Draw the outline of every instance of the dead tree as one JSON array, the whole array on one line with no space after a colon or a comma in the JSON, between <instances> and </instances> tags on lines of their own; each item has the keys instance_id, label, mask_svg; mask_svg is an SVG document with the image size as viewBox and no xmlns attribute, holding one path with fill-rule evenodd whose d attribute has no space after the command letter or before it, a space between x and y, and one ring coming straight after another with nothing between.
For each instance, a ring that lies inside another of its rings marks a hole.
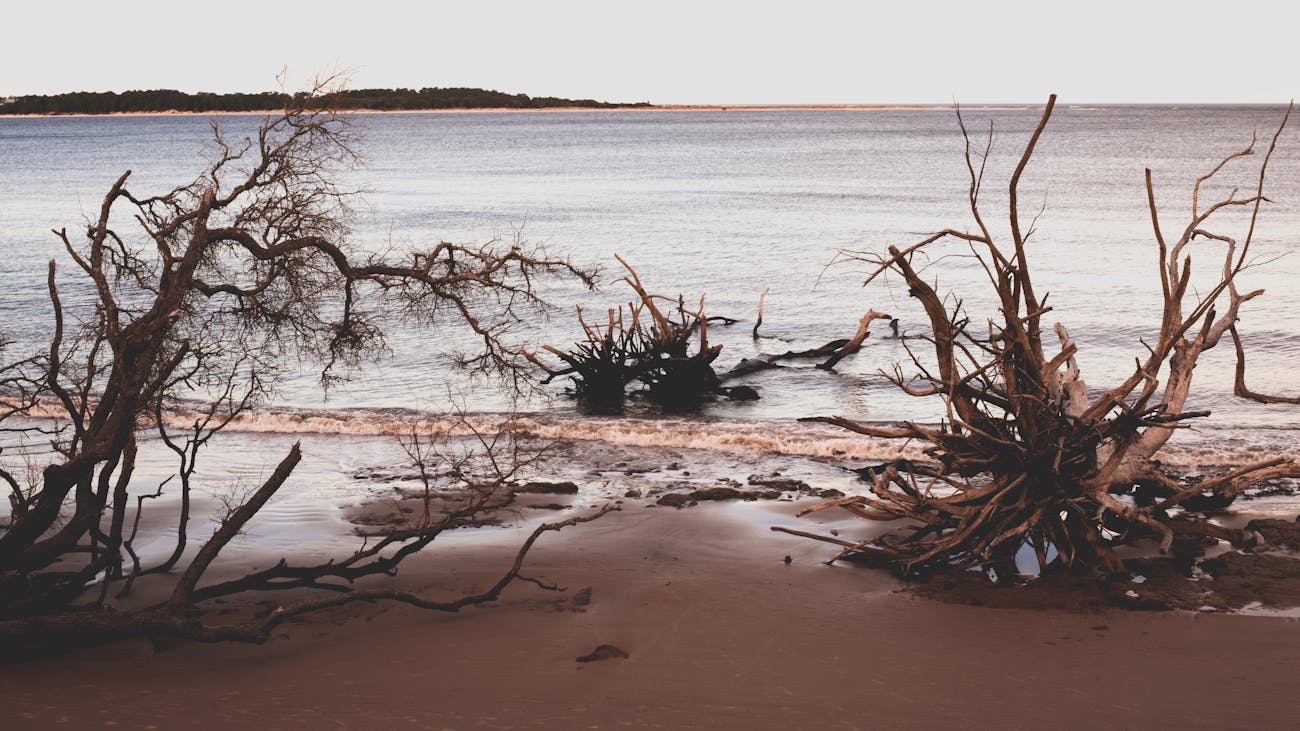
<instances>
[{"instance_id":1,"label":"dead tree","mask_svg":"<svg viewBox=\"0 0 1300 731\"><path fill-rule=\"evenodd\" d=\"M231 511L212 537L191 553L187 541L190 482L200 450L231 419L263 400L294 355L319 362L324 386L346 376L383 347L385 330L397 325L468 330L482 346L460 362L464 367L519 379L524 356L511 341L513 330L544 304L534 287L539 278L556 275L592 284L592 273L519 241L464 245L443 242L383 254L366 252L348 239L348 193L334 182L336 174L353 163L353 133L344 117L299 106L267 119L252 137L230 141L214 125L215 159L195 182L158 195L145 196L130 187L130 170L114 182L83 231L55 230L76 278L94 294L86 306L64 305L53 259L46 282L53 313L48 346L28 358L0 361L0 428L52 443L53 459L26 471L7 459L0 466L12 509L0 528L0 633L11 637L42 628L109 635L161 631L201 638L261 639L273 624L306 609L287 608L274 619L223 629L198 620L199 603L215 596L289 586L320 588L340 595L333 602L385 597L352 589L350 582L365 575L393 572L398 562L427 545L438 533L437 525L399 531L344 560L304 567L282 564L227 584L202 586L202 578L229 540L277 493L303 455L296 444L264 485ZM176 550L147 564L135 551L140 513L164 488L181 491ZM154 429L179 459L175 483L141 491L134 473L138 439L142 429ZM125 588L149 573L176 577L169 601L141 613L113 611L109 587ZM496 596L502 585L485 594L432 607L454 607ZM167 419L187 409L193 424L178 431Z\"/></svg>"},{"instance_id":2,"label":"dead tree","mask_svg":"<svg viewBox=\"0 0 1300 731\"><path fill-rule=\"evenodd\" d=\"M542 349L564 362L563 366L553 368L534 356L533 362L547 373L547 382L561 376L572 376L576 395L595 411L620 411L629 384L641 384L643 394L652 401L671 407L696 405L706 395L718 389L720 381L712 366L723 346L709 344L708 331L711 322L735 323L728 318L712 318L705 315L703 295L695 309L690 309L681 294L676 299L648 292L634 269L624 260L615 255L628 274L618 280L632 289L636 298L626 306L608 310L605 323L588 324L580 308L577 315L586 337L566 352L549 345Z\"/></svg>"},{"instance_id":3,"label":"dead tree","mask_svg":"<svg viewBox=\"0 0 1300 731\"><path fill-rule=\"evenodd\" d=\"M892 318L887 314L870 310L861 318L853 337L833 340L817 348L745 358L731 369L719 374L713 366L723 346L709 345L708 330L710 323L735 324L737 319L705 315L703 295L696 310L688 309L681 294L676 299L647 292L635 270L623 259L615 255L628 274L619 280L629 286L637 297L625 307L608 310L605 322L588 323L579 307L577 315L586 337L566 351L549 345L542 348L565 364L555 368L530 353L531 361L547 374L545 383L563 375L573 378L574 393L588 410L619 414L629 386L638 383L645 388L633 392L667 408L697 407L708 394L720 394L739 401L759 398L756 391L750 386L731 387L722 384L762 370L778 367L779 361L816 358L822 360L816 367L830 372L843 358L858 352L869 335L872 321ZM757 340L767 289L760 295L758 313L751 335Z\"/></svg>"},{"instance_id":4,"label":"dead tree","mask_svg":"<svg viewBox=\"0 0 1300 731\"><path fill-rule=\"evenodd\" d=\"M1009 182L1009 242L996 242L979 205L988 148L974 150L958 109L969 173L968 203L975 230L945 229L905 248L890 246L885 254L849 253L875 267L867 282L887 273L901 277L926 315L934 359L912 355L917 374L907 378L900 367L886 377L911 396L941 399L947 417L938 426L911 423L880 427L837 417L815 418L876 439L919 441L932 463L897 462L870 473L870 495L843 498L812 507L804 513L838 506L869 520L902 521L902 527L876 541L831 540L844 548L836 558L854 554L879 560L904 573L979 567L1015 573L1017 552L1029 546L1041 567L1094 568L1115 574L1125 571L1115 546L1152 537L1165 552L1192 518L1187 511L1198 504L1224 506L1248 486L1271 478L1300 475L1300 466L1281 456L1243 465L1223 474L1182 483L1164 472L1153 458L1185 420L1209 414L1185 410L1197 360L1230 332L1238 344L1238 394L1251 396L1244 384L1244 355L1235 328L1241 306L1263 291L1239 292L1238 277L1247 267L1268 165L1290 113L1290 107L1264 153L1249 195L1233 193L1208 203L1200 199L1201 187L1236 160L1254 154L1256 142L1224 159L1194 183L1187 220L1171 238L1160 216L1149 169L1145 178L1163 303L1160 328L1128 378L1104 391L1088 393L1081 376L1076 345L1060 323L1053 327L1059 346L1045 342L1042 321L1052 309L1034 285L1027 242L1034 230L1023 227L1017 205L1018 184L1049 121L1056 97L1051 96ZM983 267L998 307L985 326L974 327L959 301L954 308L920 270L917 257L945 240L966 245ZM1206 289L1190 291L1193 247L1218 257L1216 280ZM1245 235L1233 239L1215 225L1233 209L1249 213Z\"/></svg>"}]
</instances>

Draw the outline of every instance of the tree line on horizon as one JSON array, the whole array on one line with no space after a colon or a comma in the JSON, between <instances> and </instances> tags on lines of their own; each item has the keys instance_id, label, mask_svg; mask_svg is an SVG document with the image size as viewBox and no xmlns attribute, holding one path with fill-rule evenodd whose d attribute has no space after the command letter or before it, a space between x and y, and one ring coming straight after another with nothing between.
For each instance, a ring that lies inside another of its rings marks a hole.
<instances>
[{"instance_id":1,"label":"tree line on horizon","mask_svg":"<svg viewBox=\"0 0 1300 731\"><path fill-rule=\"evenodd\" d=\"M53 95L26 95L0 99L0 114L105 114L129 112L238 112L275 110L302 104L306 98L277 92L219 94L206 92L190 93L167 89L114 92L76 92ZM313 108L336 110L404 110L485 108L538 109L564 107L605 108L640 108L652 106L649 102L619 103L582 99L539 97L474 88L455 87L449 88L396 89L348 89L309 98Z\"/></svg>"}]
</instances>

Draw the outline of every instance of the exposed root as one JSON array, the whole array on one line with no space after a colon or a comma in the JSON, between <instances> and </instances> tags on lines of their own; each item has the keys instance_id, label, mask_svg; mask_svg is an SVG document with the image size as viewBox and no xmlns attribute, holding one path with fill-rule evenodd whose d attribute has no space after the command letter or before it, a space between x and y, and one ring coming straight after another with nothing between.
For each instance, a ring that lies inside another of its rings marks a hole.
<instances>
[{"instance_id":1,"label":"exposed root","mask_svg":"<svg viewBox=\"0 0 1300 731\"><path fill-rule=\"evenodd\" d=\"M1055 106L1050 98L1011 178L1009 203L1010 245L996 243L978 207L985 155L972 154L968 135L969 202L976 233L945 229L907 248L890 246L884 254L849 253L874 267L868 282L887 271L901 277L926 314L934 358L911 357L918 373L906 377L900 367L886 377L910 395L941 400L947 417L938 426L863 424L839 417L815 418L872 438L921 442L928 462L892 462L866 472L871 494L824 503L870 520L901 521L907 527L882 539L844 547L838 557L869 553L903 574L943 572L977 567L1008 576L1017 572L1017 554L1029 550L1040 568L1097 569L1112 575L1127 572L1116 546L1153 538L1161 551L1184 550L1171 510L1222 509L1252 483L1300 475L1300 465L1287 458L1268 459L1185 485L1164 476L1153 457L1185 420L1209 415L1184 409L1199 356L1231 332L1238 349L1237 393L1272 403L1296 401L1254 394L1244 387L1244 354L1234 327L1241 306L1262 292L1238 293L1235 281L1246 266L1267 167L1290 109L1262 160L1255 191L1239 198L1236 191L1204 208L1198 198L1201 185L1233 160L1250 155L1253 145L1227 158L1194 185L1190 220L1178 238L1167 242L1161 229L1149 172L1147 190L1158 253L1163 312L1160 330L1128 379L1091 400L1080 376L1077 345L1060 324L1054 330L1061 346L1053 352L1045 343L1040 319L1051 310L1035 291L1026 245L1034 229L1021 230L1016 189ZM998 305L986 328L974 332L960 302L940 293L914 262L919 252L954 238L982 264ZM1190 294L1191 248L1195 242L1221 247L1220 279L1209 289ZM1250 210L1249 230L1240 241L1210 230L1217 213L1239 208Z\"/></svg>"}]
</instances>

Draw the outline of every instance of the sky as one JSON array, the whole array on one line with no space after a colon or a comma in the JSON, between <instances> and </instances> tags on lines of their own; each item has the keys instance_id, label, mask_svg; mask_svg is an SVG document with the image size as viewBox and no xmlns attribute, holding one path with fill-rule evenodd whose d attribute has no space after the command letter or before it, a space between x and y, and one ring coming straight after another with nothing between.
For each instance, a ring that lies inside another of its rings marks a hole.
<instances>
[{"instance_id":1,"label":"sky","mask_svg":"<svg viewBox=\"0 0 1300 731\"><path fill-rule=\"evenodd\" d=\"M1081 2L950 2L946 0L731 2L660 0L649 2L430 0L423 3L370 0L295 2L232 0L109 3L68 0L7 6L0 55L0 96L157 88L220 92L273 90L283 70L290 89L301 88L315 75L346 71L354 88L468 86L532 95L667 104L1032 103L1058 92L1065 103L1282 103L1298 95L1295 30L1268 1L1243 0L1233 3L1085 0Z\"/></svg>"}]
</instances>

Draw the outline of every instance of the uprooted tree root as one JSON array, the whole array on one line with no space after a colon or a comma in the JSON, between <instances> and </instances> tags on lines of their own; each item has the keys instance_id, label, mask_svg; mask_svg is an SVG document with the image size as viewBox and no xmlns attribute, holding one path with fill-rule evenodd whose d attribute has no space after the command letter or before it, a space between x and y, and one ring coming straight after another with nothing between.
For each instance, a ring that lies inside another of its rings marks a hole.
<instances>
[{"instance_id":1,"label":"uprooted tree root","mask_svg":"<svg viewBox=\"0 0 1300 731\"><path fill-rule=\"evenodd\" d=\"M724 384L753 373L778 366L784 360L817 359L817 368L831 372L842 359L860 351L874 321L893 318L888 314L868 309L851 337L833 340L817 348L762 355L742 360L732 368L720 374L713 368L723 346L708 344L709 324L733 325L736 319L705 316L703 295L695 309L688 309L683 295L673 298L648 292L634 269L620 256L615 257L628 273L619 280L631 288L637 297L625 307L608 310L605 322L588 323L579 307L577 315L585 337L566 351L549 345L542 348L564 364L560 366L550 366L534 354L525 353L545 374L548 383L561 376L571 377L577 398L594 412L619 412L630 387L639 383L641 390L632 392L669 408L697 406L711 393L739 400L758 399L757 391L747 386L731 387ZM758 314L752 333L757 341L767 293L765 289L759 299Z\"/></svg>"},{"instance_id":2,"label":"uprooted tree root","mask_svg":"<svg viewBox=\"0 0 1300 731\"><path fill-rule=\"evenodd\" d=\"M543 348L565 364L560 367L551 367L533 355L533 362L547 373L546 383L560 376L571 376L579 399L596 411L617 411L622 405L628 386L635 383L643 387L646 398L668 406L685 406L695 404L719 388L721 382L712 365L723 346L709 344L708 331L712 319L705 315L703 295L695 309L688 308L683 297L672 298L648 292L634 269L624 260L615 256L627 272L619 281L631 288L637 297L625 307L608 310L606 323L587 323L580 307L577 315L586 337L567 351L548 345Z\"/></svg>"},{"instance_id":3,"label":"uprooted tree root","mask_svg":"<svg viewBox=\"0 0 1300 731\"><path fill-rule=\"evenodd\" d=\"M1079 350L1061 325L1054 327L1061 348L1051 353L1044 342L1041 321L1051 310L1033 286L1027 243L1034 229L1023 230L1017 210L1017 185L1051 116L1055 95L1048 102L1009 182L1010 249L998 245L985 222L978 202L989 148L973 152L958 110L970 176L969 205L976 232L945 229L906 248L889 247L886 254L846 252L847 257L874 265L868 283L887 272L901 277L925 311L934 360L911 354L918 375L905 377L900 366L885 376L911 396L941 399L947 417L937 427L913 423L881 427L832 416L814 419L874 438L920 442L929 462L901 461L869 472L870 494L828 501L802 512L839 508L872 521L897 521L898 527L879 539L851 541L786 530L840 545L838 558L866 554L903 574L934 573L978 567L1013 576L1020 550L1031 549L1040 569L1097 569L1112 575L1127 572L1114 548L1150 537L1165 553L1198 523L1195 512L1223 508L1249 486L1269 479L1300 476L1300 465L1281 456L1241 466L1217 476L1181 483L1164 472L1153 457L1185 420L1209 414L1184 410L1198 357L1236 329L1240 306L1263 292L1239 293L1237 277L1247 267L1268 164L1289 115L1290 107L1264 155L1252 194L1239 197L1236 191L1205 206L1198 198L1202 186L1236 159L1252 154L1255 143L1221 161L1193 186L1189 219L1175 240L1164 235L1149 170L1145 181L1156 242L1163 307L1160 330L1125 382L1090 398L1075 360ZM962 242L983 266L999 309L983 328L974 329L959 300L952 308L918 266L917 257L945 240ZM1218 280L1198 291L1190 287L1193 245L1221 247ZM1240 241L1211 229L1225 211L1247 211L1250 226ZM1244 391L1244 354L1239 356L1238 392Z\"/></svg>"}]
</instances>

